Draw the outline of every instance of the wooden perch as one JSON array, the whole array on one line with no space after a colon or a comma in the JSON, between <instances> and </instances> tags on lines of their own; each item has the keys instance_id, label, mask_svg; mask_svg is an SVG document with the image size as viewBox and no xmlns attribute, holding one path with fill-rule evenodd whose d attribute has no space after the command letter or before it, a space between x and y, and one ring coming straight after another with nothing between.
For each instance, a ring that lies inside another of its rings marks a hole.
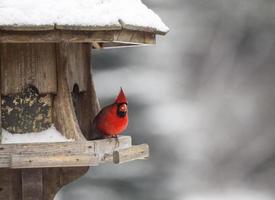
<instances>
[{"instance_id":1,"label":"wooden perch","mask_svg":"<svg viewBox=\"0 0 275 200\"><path fill-rule=\"evenodd\" d=\"M10 167L13 168L36 168L57 167L88 166L94 166L98 165L98 159L97 154L93 155L89 154L82 154L72 155L68 154L46 155L20 155L14 154L16 155L11 155L11 160Z\"/></svg>"},{"instance_id":2,"label":"wooden perch","mask_svg":"<svg viewBox=\"0 0 275 200\"><path fill-rule=\"evenodd\" d=\"M120 149L113 152L113 162L116 164L120 164L131 161L139 159L144 159L149 157L149 148L148 144L142 144L140 145L132 146L132 147L124 149Z\"/></svg>"},{"instance_id":3,"label":"wooden perch","mask_svg":"<svg viewBox=\"0 0 275 200\"><path fill-rule=\"evenodd\" d=\"M35 168L69 166L73 167L78 166L94 166L100 163L104 162L104 156L114 153L112 152L123 148L127 148L131 147L131 137L127 136L121 136L118 140L113 138L111 139L96 140L90 141L68 142L54 143L14 144L6 144L0 145L0 168Z\"/></svg>"},{"instance_id":4,"label":"wooden perch","mask_svg":"<svg viewBox=\"0 0 275 200\"><path fill-rule=\"evenodd\" d=\"M51 143L29 144L8 144L0 145L0 168L37 168L60 167L94 166L98 165L98 164L107 162L122 163L138 159L143 159L149 156L149 149L147 144L144 144L135 146L131 146L131 136L122 136L117 139L113 138L100 140L71 142Z\"/></svg>"}]
</instances>

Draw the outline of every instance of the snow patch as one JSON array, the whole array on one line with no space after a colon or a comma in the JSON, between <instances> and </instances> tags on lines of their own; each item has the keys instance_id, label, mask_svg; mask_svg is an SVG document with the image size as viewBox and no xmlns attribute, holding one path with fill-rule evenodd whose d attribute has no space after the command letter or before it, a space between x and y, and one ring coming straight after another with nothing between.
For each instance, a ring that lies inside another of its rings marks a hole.
<instances>
[{"instance_id":1,"label":"snow patch","mask_svg":"<svg viewBox=\"0 0 275 200\"><path fill-rule=\"evenodd\" d=\"M68 142L73 141L72 139L68 139L64 136L53 126L48 129L40 132L36 132L21 134L13 134L4 129L2 129L2 139L1 143L4 144L24 143L36 143L55 142Z\"/></svg>"},{"instance_id":2,"label":"snow patch","mask_svg":"<svg viewBox=\"0 0 275 200\"><path fill-rule=\"evenodd\" d=\"M152 28L162 32L167 32L169 29L153 11L148 8L139 0L57 0L12 0L0 0L0 25L16 25L20 26L29 25L51 25L55 24L62 25L95 26L120 26L120 20L129 25Z\"/></svg>"}]
</instances>

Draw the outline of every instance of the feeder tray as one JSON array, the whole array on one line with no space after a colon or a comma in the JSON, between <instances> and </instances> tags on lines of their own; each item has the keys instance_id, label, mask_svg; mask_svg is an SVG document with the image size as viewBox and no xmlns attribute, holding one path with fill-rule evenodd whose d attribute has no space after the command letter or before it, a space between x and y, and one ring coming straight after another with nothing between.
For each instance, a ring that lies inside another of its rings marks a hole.
<instances>
[{"instance_id":1,"label":"feeder tray","mask_svg":"<svg viewBox=\"0 0 275 200\"><path fill-rule=\"evenodd\" d=\"M37 132L47 129L53 124L61 134L72 141L65 142L43 143L0 144L0 200L51 200L62 186L73 181L87 172L89 166L95 166L105 163L113 163L118 164L139 159L143 159L149 157L149 149L148 144L132 145L131 136L121 136L117 138L94 140L93 130L92 121L99 110L99 106L95 91L92 77L91 60L92 49L101 49L155 44L157 34L166 34L157 29L126 24L120 21L120 25L112 26L71 26L59 24L45 25L0 25L0 56L1 78L1 127L13 133Z\"/></svg>"}]
</instances>

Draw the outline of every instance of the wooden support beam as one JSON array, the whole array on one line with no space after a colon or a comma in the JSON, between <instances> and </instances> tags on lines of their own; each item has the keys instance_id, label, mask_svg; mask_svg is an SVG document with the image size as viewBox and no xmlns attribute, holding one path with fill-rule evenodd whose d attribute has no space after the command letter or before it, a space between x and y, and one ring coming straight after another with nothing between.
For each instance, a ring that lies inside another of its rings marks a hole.
<instances>
[{"instance_id":1,"label":"wooden support beam","mask_svg":"<svg viewBox=\"0 0 275 200\"><path fill-rule=\"evenodd\" d=\"M22 200L43 200L43 182L42 169L23 169L22 172L21 177L22 175Z\"/></svg>"},{"instance_id":2,"label":"wooden support beam","mask_svg":"<svg viewBox=\"0 0 275 200\"><path fill-rule=\"evenodd\" d=\"M80 61L75 64L72 71L79 74L79 69L80 67L82 75L78 77L85 77L86 83L86 87L81 87L80 83L84 81L76 81L78 88L75 84L73 87L72 94L73 104L75 112L81 131L85 138L89 140L94 138L93 133L94 135L93 126L93 119L100 109L99 103L96 95L94 83L92 75L92 66L91 61L92 49L89 44L81 44L82 48L81 55L75 59L81 59L85 61ZM79 45L77 44L71 44L74 45Z\"/></svg>"},{"instance_id":3,"label":"wooden support beam","mask_svg":"<svg viewBox=\"0 0 275 200\"><path fill-rule=\"evenodd\" d=\"M48 31L0 31L0 43L50 43L69 42L80 43L96 41L109 41L113 40L113 37L114 31L74 31L68 30L70 31L64 30L50 30Z\"/></svg>"},{"instance_id":4,"label":"wooden support beam","mask_svg":"<svg viewBox=\"0 0 275 200\"><path fill-rule=\"evenodd\" d=\"M91 32L100 31L108 31L123 30L136 31L143 32L147 32L156 34L165 35L167 32L160 31L154 28L138 26L125 23L121 20L118 20L119 24L104 26L95 26L75 25L54 24L42 25L0 25L0 31L27 31L31 32L46 31L54 30L71 31L87 31Z\"/></svg>"},{"instance_id":5,"label":"wooden support beam","mask_svg":"<svg viewBox=\"0 0 275 200\"><path fill-rule=\"evenodd\" d=\"M88 82L88 78L90 71L90 61L91 57L90 53L90 49L89 45L85 44L75 43L68 43L66 44L58 45L58 51L62 51L62 59L65 59L65 69L64 69L66 76L66 80L69 88L69 92L73 92L74 86L77 85L79 92L83 92L87 91L88 84L92 83Z\"/></svg>"},{"instance_id":6,"label":"wooden support beam","mask_svg":"<svg viewBox=\"0 0 275 200\"><path fill-rule=\"evenodd\" d=\"M1 126L0 133L0 141L2 141L2 107L1 109L2 101L2 78L1 77L0 85L0 120L1 118L0 123L0 128ZM2 77L1 73L2 69L1 54L2 45L0 42L0 78L1 76Z\"/></svg>"},{"instance_id":7,"label":"wooden support beam","mask_svg":"<svg viewBox=\"0 0 275 200\"><path fill-rule=\"evenodd\" d=\"M92 44L93 48L97 49L101 49L102 48L100 44L97 42L92 42Z\"/></svg>"},{"instance_id":8,"label":"wooden support beam","mask_svg":"<svg viewBox=\"0 0 275 200\"><path fill-rule=\"evenodd\" d=\"M134 146L124 149L120 149L113 152L113 162L117 164L119 164L135 160L140 159L144 159L149 157L149 148L148 144L143 144Z\"/></svg>"},{"instance_id":9,"label":"wooden support beam","mask_svg":"<svg viewBox=\"0 0 275 200\"><path fill-rule=\"evenodd\" d=\"M54 108L53 106L54 117L53 117L56 128L67 138L76 140L80 140L84 141L86 139L81 132L75 112L73 105L73 102L70 89L68 75L69 65L68 63L70 59L69 58L68 52L70 52L68 43L62 43L56 45L57 53L57 86L58 92L54 99Z\"/></svg>"},{"instance_id":10,"label":"wooden support beam","mask_svg":"<svg viewBox=\"0 0 275 200\"><path fill-rule=\"evenodd\" d=\"M156 38L155 33L151 32L130 30L124 29L123 30L91 31L69 30L58 30L36 31L14 31L0 30L0 43L58 43L62 42L73 43L94 43L92 42L101 43L106 43L109 48L113 45L118 46L118 45L114 43L119 43L122 48L124 44L125 46L134 45L148 45L155 44ZM104 45L100 45L101 48L104 48Z\"/></svg>"}]
</instances>

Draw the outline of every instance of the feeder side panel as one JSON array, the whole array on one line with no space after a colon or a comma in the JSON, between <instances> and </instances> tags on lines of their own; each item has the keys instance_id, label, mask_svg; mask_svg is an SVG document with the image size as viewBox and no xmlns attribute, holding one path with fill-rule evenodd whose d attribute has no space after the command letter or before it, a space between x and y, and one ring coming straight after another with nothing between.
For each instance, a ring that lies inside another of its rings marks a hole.
<instances>
[{"instance_id":1,"label":"feeder side panel","mask_svg":"<svg viewBox=\"0 0 275 200\"><path fill-rule=\"evenodd\" d=\"M40 43L32 44L29 43L25 44L1 44L1 76L2 94L6 95L11 94L15 94L19 93L28 85L33 85L39 90L40 94L56 93L57 89L56 82L56 62L55 45L50 43Z\"/></svg>"}]
</instances>

